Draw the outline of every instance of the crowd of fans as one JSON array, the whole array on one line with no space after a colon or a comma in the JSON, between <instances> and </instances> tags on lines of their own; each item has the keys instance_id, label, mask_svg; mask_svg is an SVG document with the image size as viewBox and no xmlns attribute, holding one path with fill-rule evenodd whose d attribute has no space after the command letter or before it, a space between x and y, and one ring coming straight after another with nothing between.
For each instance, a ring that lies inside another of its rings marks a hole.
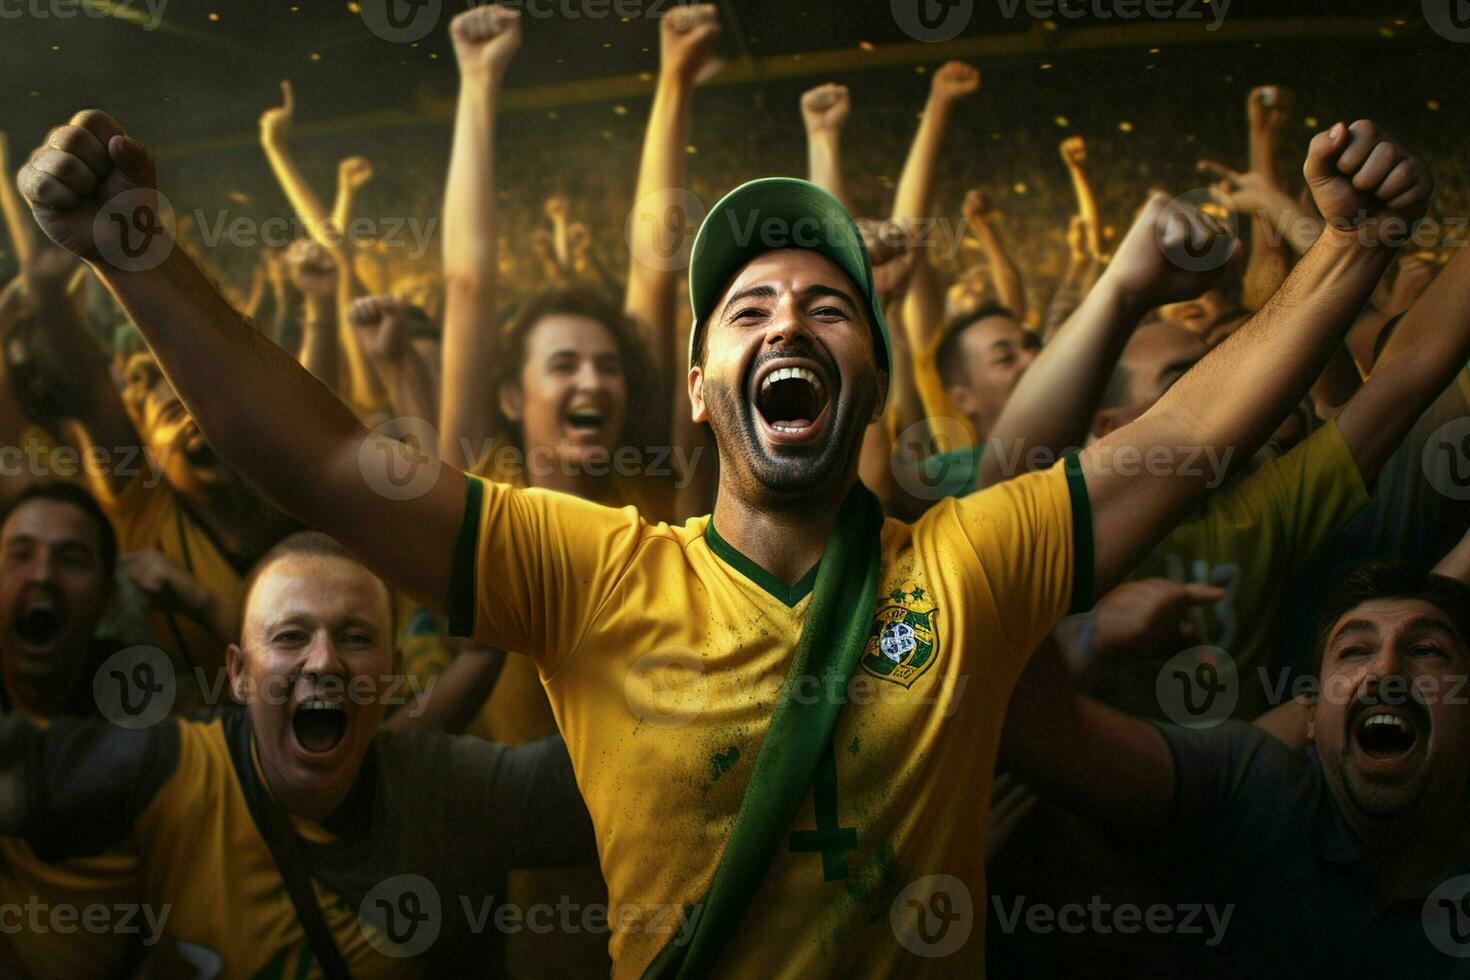
<instances>
[{"instance_id":1,"label":"crowd of fans","mask_svg":"<svg viewBox=\"0 0 1470 980\"><path fill-rule=\"evenodd\" d=\"M496 127L505 71L524 51L515 12L487 4L449 25L461 78L445 175L419 151L343 156L332 187L308 179L293 141L296 89L261 110L259 145L302 234L280 246L217 238L224 211L154 196L172 185L123 121L90 109L57 126L33 154L9 145L0 200L17 269L0 296L0 711L0 970L25 976L384 976L448 970L526 976L745 974L1083 976L1464 976L1470 943L1470 262L1465 161L1388 137L1395 120L1302 123L1292 91L1263 79L1246 93L1243 131L1225 114L1176 122L1163 136L992 131L967 117L982 71L959 62L923 68L924 104L866 103L834 82L753 114L736 93L704 90L719 24L709 6L677 7L661 25L660 69L640 144L570 109L553 144L532 126ZM840 703L785 810L765 741L807 746L788 688L822 645L855 651L851 674L880 692ZM721 267L718 223L798 207L835 218L820 246L771 243ZM222 172L193 180L252 215L258 199ZM57 927L61 908L110 910L96 929ZM747 822L763 818L780 842L752 852ZM775 173L816 185L777 184L726 192ZM387 182L400 214L375 213Z\"/></svg>"}]
</instances>

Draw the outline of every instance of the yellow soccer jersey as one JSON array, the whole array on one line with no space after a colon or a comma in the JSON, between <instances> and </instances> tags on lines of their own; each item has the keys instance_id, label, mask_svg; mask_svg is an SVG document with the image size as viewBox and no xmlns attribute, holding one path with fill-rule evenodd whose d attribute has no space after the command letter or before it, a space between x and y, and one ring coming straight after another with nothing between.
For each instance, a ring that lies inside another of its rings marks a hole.
<instances>
[{"instance_id":1,"label":"yellow soccer jersey","mask_svg":"<svg viewBox=\"0 0 1470 980\"><path fill-rule=\"evenodd\" d=\"M24 785L17 832L44 859L73 858L125 840L139 857L144 903L164 916L152 959L157 976L305 979L323 974L258 817L277 811L259 770L246 714L232 708L205 722L169 718L150 729L125 731L99 721L61 721L43 733L11 723L0 732L0 746L17 760ZM354 978L418 976L432 965L493 970L502 940L490 917L509 867L581 864L592 858L592 833L560 738L513 749L435 732L378 733L348 798L324 823L291 816L300 860L342 958Z\"/></svg>"},{"instance_id":2,"label":"yellow soccer jersey","mask_svg":"<svg viewBox=\"0 0 1470 980\"><path fill-rule=\"evenodd\" d=\"M722 961L737 976L982 975L984 964L984 833L995 756L1010 692L1031 651L1069 607L1091 602L1091 518L1080 473L1059 466L968 497L941 501L913 526L889 519L882 529L882 570L868 645L850 685L828 753L811 792ZM632 507L616 510L538 490L520 491L471 477L449 600L451 632L470 632L483 644L531 653L544 681L595 826L603 871L609 885L614 976L637 977L678 928L681 914L708 891L801 631L817 569L791 586L777 580L726 544L706 516L677 526L647 524ZM812 688L798 680L793 697L813 696Z\"/></svg>"},{"instance_id":3,"label":"yellow soccer jersey","mask_svg":"<svg viewBox=\"0 0 1470 980\"><path fill-rule=\"evenodd\" d=\"M1293 582L1312 556L1370 501L1362 476L1335 423L1328 423L1285 455L1271 461L1211 497L1199 515L1177 526L1130 575L1130 579L1152 577L1219 586L1227 595L1199 613L1203 643L1225 650L1235 662L1241 683L1234 716L1251 719L1271 707L1270 691L1287 680L1272 659L1284 630L1279 618L1291 596L1282 584ZM1106 673L1094 689L1095 695L1131 713L1166 717L1157 702L1156 685L1163 660L1134 662Z\"/></svg>"}]
</instances>

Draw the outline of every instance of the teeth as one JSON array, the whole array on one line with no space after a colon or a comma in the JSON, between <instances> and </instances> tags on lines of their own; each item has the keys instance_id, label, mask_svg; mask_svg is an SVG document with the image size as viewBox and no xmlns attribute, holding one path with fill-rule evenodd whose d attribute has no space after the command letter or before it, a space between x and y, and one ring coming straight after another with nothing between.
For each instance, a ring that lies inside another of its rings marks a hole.
<instances>
[{"instance_id":1,"label":"teeth","mask_svg":"<svg viewBox=\"0 0 1470 980\"><path fill-rule=\"evenodd\" d=\"M819 377L811 370L801 367L783 367L773 371L764 378L762 384L762 389L768 387L776 382L789 379L799 379L807 381L820 390L822 386Z\"/></svg>"},{"instance_id":2,"label":"teeth","mask_svg":"<svg viewBox=\"0 0 1470 980\"><path fill-rule=\"evenodd\" d=\"M1396 716L1385 714L1378 714L1369 717L1364 723L1364 728L1376 725L1385 724L1398 728L1399 730L1407 732L1410 728L1404 720Z\"/></svg>"},{"instance_id":3,"label":"teeth","mask_svg":"<svg viewBox=\"0 0 1470 980\"><path fill-rule=\"evenodd\" d=\"M304 701L299 705L299 710L341 710L344 704L344 698L339 696L330 698L311 698Z\"/></svg>"}]
</instances>

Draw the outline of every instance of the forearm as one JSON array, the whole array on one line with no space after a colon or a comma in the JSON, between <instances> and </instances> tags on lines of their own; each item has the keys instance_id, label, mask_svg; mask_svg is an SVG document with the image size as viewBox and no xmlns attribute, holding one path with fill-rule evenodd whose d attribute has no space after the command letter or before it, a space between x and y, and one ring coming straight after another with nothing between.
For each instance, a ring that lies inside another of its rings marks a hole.
<instances>
[{"instance_id":1,"label":"forearm","mask_svg":"<svg viewBox=\"0 0 1470 980\"><path fill-rule=\"evenodd\" d=\"M441 673L430 678L424 691L401 710L394 713L384 724L388 729L398 731L423 730L440 730L453 734L462 733L474 719L491 695L503 667L506 654L502 651L465 641L461 641L463 646Z\"/></svg>"},{"instance_id":2,"label":"forearm","mask_svg":"<svg viewBox=\"0 0 1470 980\"><path fill-rule=\"evenodd\" d=\"M1077 203L1077 213L1082 219L1086 230L1088 251L1095 260L1102 256L1102 227L1094 193L1082 168L1074 164L1069 166L1069 173Z\"/></svg>"},{"instance_id":3,"label":"forearm","mask_svg":"<svg viewBox=\"0 0 1470 980\"><path fill-rule=\"evenodd\" d=\"M1392 257L1392 249L1362 247L1350 233L1333 230L1326 234L1296 267L1278 293L1255 316L1190 370L1140 420L1118 430L1083 452L1083 465L1093 503L1098 543L1096 585L1099 594L1120 580L1169 528L1186 516L1212 488L1214 467L1197 465L1202 457L1218 459L1222 466L1237 467L1250 458L1312 386ZM1156 468L1161 457L1171 461L1165 474L1141 476L1138 469L1125 469L1124 460L1146 454Z\"/></svg>"},{"instance_id":4,"label":"forearm","mask_svg":"<svg viewBox=\"0 0 1470 980\"><path fill-rule=\"evenodd\" d=\"M926 106L897 185L892 217L896 221L912 221L926 216L931 206L934 180L941 146L952 108L951 101L931 97Z\"/></svg>"},{"instance_id":5,"label":"forearm","mask_svg":"<svg viewBox=\"0 0 1470 980\"><path fill-rule=\"evenodd\" d=\"M840 132L833 130L823 130L808 134L807 144L808 152L808 179L828 192L840 202L846 203L841 170L840 143Z\"/></svg>"},{"instance_id":6,"label":"forearm","mask_svg":"<svg viewBox=\"0 0 1470 980\"><path fill-rule=\"evenodd\" d=\"M1038 447L1047 449L1050 458L1057 459L1065 449L1082 446L1115 365L1132 330L1145 310L1145 304L1116 287L1106 274L1025 372L1008 400L990 436L981 461L978 484L981 489L1018 474L1005 472L1005 459L1026 458Z\"/></svg>"},{"instance_id":7,"label":"forearm","mask_svg":"<svg viewBox=\"0 0 1470 980\"><path fill-rule=\"evenodd\" d=\"M999 236L984 218L977 218L972 227L982 251L986 257L990 279L1000 301L1013 315L1018 322L1025 322L1027 313L1025 296L1019 272Z\"/></svg>"},{"instance_id":8,"label":"forearm","mask_svg":"<svg viewBox=\"0 0 1470 980\"><path fill-rule=\"evenodd\" d=\"M438 417L432 378L428 368L411 348L403 357L393 360L375 359L373 365L385 389L394 415L431 421Z\"/></svg>"},{"instance_id":9,"label":"forearm","mask_svg":"<svg viewBox=\"0 0 1470 980\"><path fill-rule=\"evenodd\" d=\"M680 360L674 344L677 273L663 262L651 267L647 261L660 254L669 211L679 203L668 198L668 189L684 188L686 179L687 139L692 101L692 83L667 72L661 72L650 111L634 194L636 212L632 217L632 233L625 310L637 324L655 368L662 376L671 376Z\"/></svg>"},{"instance_id":10,"label":"forearm","mask_svg":"<svg viewBox=\"0 0 1470 980\"><path fill-rule=\"evenodd\" d=\"M258 332L230 306L182 250L174 247L160 266L147 272L126 272L98 263L97 272L142 332L170 381L212 447L273 500L314 526L329 526L338 495L332 490L344 468L356 470L355 453L366 431L329 389ZM241 411L241 395L256 393L249 411Z\"/></svg>"},{"instance_id":11,"label":"forearm","mask_svg":"<svg viewBox=\"0 0 1470 980\"><path fill-rule=\"evenodd\" d=\"M336 345L340 352L339 378L345 367L345 383L349 403L358 409L380 405L387 397L378 376L371 367L354 331L343 316L338 315L333 324L336 334ZM352 269L352 252L344 251L337 255L338 268L337 309L343 311L349 309L354 301L365 294L365 288Z\"/></svg>"},{"instance_id":12,"label":"forearm","mask_svg":"<svg viewBox=\"0 0 1470 980\"><path fill-rule=\"evenodd\" d=\"M1460 249L1441 275L1437 276L1399 322L1362 389L1346 404L1338 418L1338 426L1365 479L1371 483L1421 414L1470 362L1470 251Z\"/></svg>"},{"instance_id":13,"label":"forearm","mask_svg":"<svg viewBox=\"0 0 1470 980\"><path fill-rule=\"evenodd\" d=\"M316 378L334 392L338 391L341 378L340 374L337 305L334 300L309 299L306 304L298 361Z\"/></svg>"},{"instance_id":14,"label":"forearm","mask_svg":"<svg viewBox=\"0 0 1470 980\"><path fill-rule=\"evenodd\" d=\"M1078 693L1055 643L1048 638L1032 656L1015 687L1005 716L999 758L1006 769L1040 794L1066 804L1114 828L1143 830L1163 826L1172 803L1175 779L1172 758L1160 733L1147 723L1114 710Z\"/></svg>"},{"instance_id":15,"label":"forearm","mask_svg":"<svg viewBox=\"0 0 1470 980\"><path fill-rule=\"evenodd\" d=\"M308 235L324 247L336 253L342 245L340 234L335 234L325 207L302 175L287 145L283 141L263 140L262 147L273 172L281 186L298 218L305 224Z\"/></svg>"},{"instance_id":16,"label":"forearm","mask_svg":"<svg viewBox=\"0 0 1470 980\"><path fill-rule=\"evenodd\" d=\"M356 191L345 182L339 182L338 189L331 214L331 226L339 235L343 236L343 244L346 245L346 236L354 213L356 198Z\"/></svg>"},{"instance_id":17,"label":"forearm","mask_svg":"<svg viewBox=\"0 0 1470 980\"><path fill-rule=\"evenodd\" d=\"M495 375L498 353L496 322L497 250L494 165L494 124L500 84L495 79L468 75L461 81L443 216L443 261L445 284L445 310L440 417L441 458L462 465L470 464L453 456L462 439L480 445L494 437L495 391L485 380Z\"/></svg>"}]
</instances>

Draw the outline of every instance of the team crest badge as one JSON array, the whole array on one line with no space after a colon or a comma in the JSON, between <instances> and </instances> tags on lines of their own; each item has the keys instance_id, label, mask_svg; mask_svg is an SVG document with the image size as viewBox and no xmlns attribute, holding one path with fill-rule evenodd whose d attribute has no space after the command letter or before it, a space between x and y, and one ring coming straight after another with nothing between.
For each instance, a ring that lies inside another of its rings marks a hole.
<instances>
[{"instance_id":1,"label":"team crest badge","mask_svg":"<svg viewBox=\"0 0 1470 980\"><path fill-rule=\"evenodd\" d=\"M865 648L861 663L864 670L871 675L909 688L932 666L939 653L934 620L938 610L928 598L924 589L916 586L908 590L896 589L881 598Z\"/></svg>"}]
</instances>

